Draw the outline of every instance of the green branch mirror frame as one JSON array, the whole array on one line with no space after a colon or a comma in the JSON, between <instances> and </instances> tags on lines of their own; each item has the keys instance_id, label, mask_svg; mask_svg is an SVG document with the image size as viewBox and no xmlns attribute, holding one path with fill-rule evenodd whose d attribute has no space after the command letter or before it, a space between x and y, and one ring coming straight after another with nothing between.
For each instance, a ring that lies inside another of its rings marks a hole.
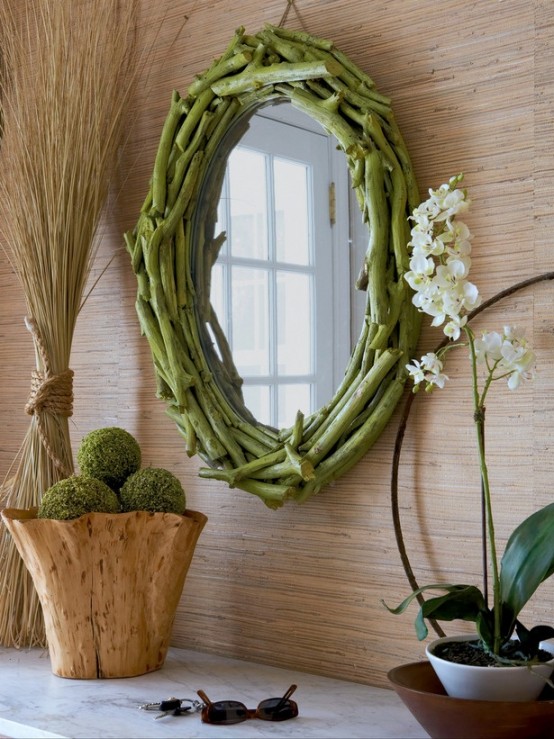
<instances>
[{"instance_id":1,"label":"green branch mirror frame","mask_svg":"<svg viewBox=\"0 0 554 739\"><path fill-rule=\"evenodd\" d=\"M420 201L407 149L394 119L389 100L376 90L374 82L328 40L268 25L254 36L239 28L224 54L190 85L185 98L174 92L159 144L149 191L134 230L124 235L138 284L136 307L143 336L149 341L155 370L158 397L166 401L167 410L185 440L187 455L198 454L208 466L200 469L200 477L216 479L258 496L272 509L291 499L301 503L356 464L381 434L402 395L406 377L405 364L412 357L419 334L419 315L411 302L411 292L402 277L408 266L409 215ZM213 236L222 151L256 109L272 101L286 100L321 124L336 140L347 161L352 186L368 229L368 249L355 287L367 291L366 310L358 340L333 399L308 417L299 411L292 427L278 430L257 422L242 404L239 377L209 299L210 274L223 238ZM207 324L216 338L220 356L209 345Z\"/></svg>"}]
</instances>

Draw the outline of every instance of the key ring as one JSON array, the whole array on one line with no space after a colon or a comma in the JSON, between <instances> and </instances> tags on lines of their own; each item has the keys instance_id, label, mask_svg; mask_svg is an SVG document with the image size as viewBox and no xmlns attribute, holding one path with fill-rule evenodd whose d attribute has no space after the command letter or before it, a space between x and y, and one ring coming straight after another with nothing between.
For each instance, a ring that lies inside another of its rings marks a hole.
<instances>
[{"instance_id":1,"label":"key ring","mask_svg":"<svg viewBox=\"0 0 554 739\"><path fill-rule=\"evenodd\" d=\"M159 712L155 719L160 719L168 715L178 716L187 713L194 713L200 711L204 705L200 700L192 699L171 697L165 700L143 704L139 706L139 709L149 711L155 711Z\"/></svg>"}]
</instances>

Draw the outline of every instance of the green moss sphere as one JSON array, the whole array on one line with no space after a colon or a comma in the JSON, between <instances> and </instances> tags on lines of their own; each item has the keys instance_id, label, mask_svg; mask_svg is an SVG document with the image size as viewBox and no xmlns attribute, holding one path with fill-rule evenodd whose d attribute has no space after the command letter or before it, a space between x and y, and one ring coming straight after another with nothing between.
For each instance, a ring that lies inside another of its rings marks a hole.
<instances>
[{"instance_id":1,"label":"green moss sphere","mask_svg":"<svg viewBox=\"0 0 554 739\"><path fill-rule=\"evenodd\" d=\"M56 483L45 492L38 510L37 517L42 518L63 520L74 519L91 512L98 512L115 513L120 512L120 503L114 491L103 482L90 477L72 476Z\"/></svg>"},{"instance_id":2,"label":"green moss sphere","mask_svg":"<svg viewBox=\"0 0 554 739\"><path fill-rule=\"evenodd\" d=\"M122 511L129 511L138 510L156 512L169 512L183 515L186 509L186 499L184 490L180 482L172 473L165 469L149 467L139 470L129 477L122 487L119 494Z\"/></svg>"},{"instance_id":3,"label":"green moss sphere","mask_svg":"<svg viewBox=\"0 0 554 739\"><path fill-rule=\"evenodd\" d=\"M134 437L124 429L116 427L108 427L95 430L84 437L77 452L77 459L80 469L81 475L98 479L104 482L113 490L118 492L126 479L140 468L141 460L141 451L138 443Z\"/></svg>"}]
</instances>

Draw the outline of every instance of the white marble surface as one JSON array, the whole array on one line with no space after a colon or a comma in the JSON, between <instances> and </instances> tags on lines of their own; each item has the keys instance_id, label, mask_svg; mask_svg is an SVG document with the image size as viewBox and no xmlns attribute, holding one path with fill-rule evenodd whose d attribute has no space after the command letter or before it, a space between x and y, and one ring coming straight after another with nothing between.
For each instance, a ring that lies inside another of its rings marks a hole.
<instances>
[{"instance_id":1,"label":"white marble surface","mask_svg":"<svg viewBox=\"0 0 554 739\"><path fill-rule=\"evenodd\" d=\"M311 675L297 671L277 668L180 649L171 649L162 670L134 678L98 680L71 680L52 675L47 651L0 648L0 735L25 738L36 737L106 738L125 737L209 737L213 738L288 737L323 739L419 738L428 736L393 691ZM179 698L197 698L196 689L203 689L212 700L232 699L241 701L253 709L261 699L282 695L292 683L299 685L293 697L299 705L299 716L288 721L275 723L255 719L225 727L203 724L199 713L155 719L156 714L140 710L138 705L175 696Z\"/></svg>"}]
</instances>

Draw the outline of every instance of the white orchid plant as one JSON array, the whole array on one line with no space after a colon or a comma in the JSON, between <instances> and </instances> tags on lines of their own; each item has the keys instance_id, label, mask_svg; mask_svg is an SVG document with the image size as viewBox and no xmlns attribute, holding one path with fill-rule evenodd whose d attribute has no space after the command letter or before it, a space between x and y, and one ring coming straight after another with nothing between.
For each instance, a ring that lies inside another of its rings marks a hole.
<instances>
[{"instance_id":1,"label":"white orchid plant","mask_svg":"<svg viewBox=\"0 0 554 739\"><path fill-rule=\"evenodd\" d=\"M554 627L536 626L528 630L520 622L518 616L540 584L554 573L554 502L534 513L517 527L508 540L502 559L498 562L489 479L485 454L485 401L493 382L505 378L511 391L517 389L522 382L532 378L535 356L521 330L506 325L501 332L487 332L477 337L468 324L469 313L480 305L481 299L477 287L468 280L471 263L471 235L467 225L457 218L470 206L466 190L461 187L463 176L459 175L429 193L429 198L413 211L412 219L410 269L404 277L414 291L413 302L419 310L433 317L432 326L442 327L446 337L439 349L405 365L414 383L414 393L422 386L429 392L436 388L443 388L449 377L443 372L445 355L453 346L467 345L471 364L474 418L476 429L482 488L485 534L483 544L490 558L493 585L492 606L488 605L487 570L484 574L484 593L476 586L460 584L434 584L418 588L391 613L402 614L415 597L421 605L415 624L418 638L423 640L429 633L424 619L449 621L460 619L474 622L483 647L500 662L537 659L540 641L554 636ZM420 594L429 590L442 591L442 595L423 600Z\"/></svg>"}]
</instances>

